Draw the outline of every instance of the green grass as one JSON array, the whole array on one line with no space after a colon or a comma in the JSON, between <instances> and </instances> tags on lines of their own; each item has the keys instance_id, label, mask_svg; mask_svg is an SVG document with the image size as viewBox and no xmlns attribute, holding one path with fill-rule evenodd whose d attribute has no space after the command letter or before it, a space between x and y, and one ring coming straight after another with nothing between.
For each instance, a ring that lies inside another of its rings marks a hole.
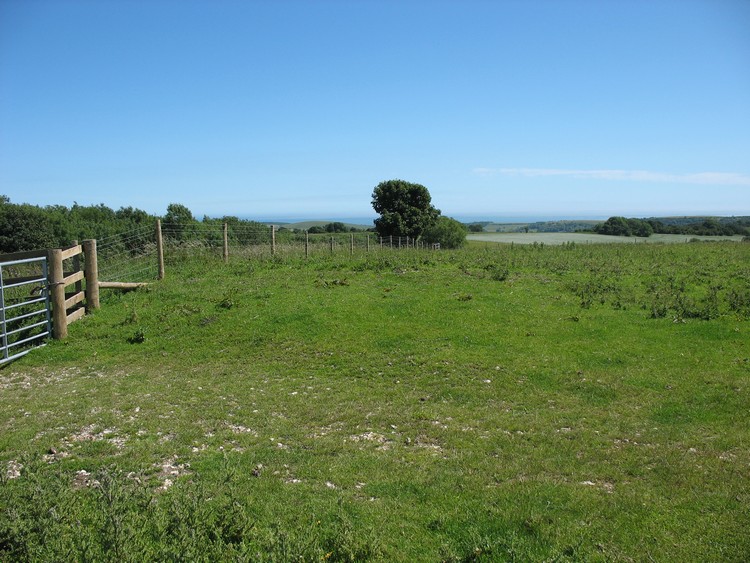
<instances>
[{"instance_id":1,"label":"green grass","mask_svg":"<svg viewBox=\"0 0 750 563\"><path fill-rule=\"evenodd\" d=\"M750 244L694 245L635 245L497 246L453 252L400 251L315 257L221 261L207 257L172 264L165 279L147 291L104 295L101 310L70 327L70 339L52 343L0 371L0 559L162 560L195 559L463 561L476 560L747 560L749 556L750 371Z\"/></svg>"}]
</instances>

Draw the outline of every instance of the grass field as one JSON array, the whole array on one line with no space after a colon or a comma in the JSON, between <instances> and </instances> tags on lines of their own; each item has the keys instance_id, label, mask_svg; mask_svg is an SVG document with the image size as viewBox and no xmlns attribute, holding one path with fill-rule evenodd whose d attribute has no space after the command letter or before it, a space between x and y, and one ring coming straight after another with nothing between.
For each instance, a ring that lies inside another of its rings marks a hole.
<instances>
[{"instance_id":1,"label":"grass field","mask_svg":"<svg viewBox=\"0 0 750 563\"><path fill-rule=\"evenodd\" d=\"M713 236L702 236L696 237L683 235L665 234L655 234L647 238L641 237L626 237L596 234L592 233L559 233L553 232L533 233L499 232L497 233L470 233L467 237L469 241L514 244L534 244L559 245L571 243L582 244L599 244L610 243L627 244L650 243L683 243L695 240L708 241L728 241L739 242L744 237L740 236L717 237Z\"/></svg>"},{"instance_id":2,"label":"grass field","mask_svg":"<svg viewBox=\"0 0 750 563\"><path fill-rule=\"evenodd\" d=\"M635 245L495 246L452 252L383 251L365 255L235 260L226 265L209 256L169 264L166 279L145 291L104 295L101 309L70 328L70 339L50 344L0 371L0 560L22 560L507 561L747 561L750 552L750 244L708 243L685 245Z\"/></svg>"}]
</instances>

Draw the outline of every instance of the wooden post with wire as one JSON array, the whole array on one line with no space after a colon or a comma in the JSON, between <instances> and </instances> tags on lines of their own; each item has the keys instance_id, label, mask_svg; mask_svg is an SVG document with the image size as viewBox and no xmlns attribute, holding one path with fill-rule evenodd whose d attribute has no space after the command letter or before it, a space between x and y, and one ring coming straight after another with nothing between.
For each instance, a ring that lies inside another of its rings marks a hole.
<instances>
[{"instance_id":1,"label":"wooden post with wire","mask_svg":"<svg viewBox=\"0 0 750 563\"><path fill-rule=\"evenodd\" d=\"M351 257L354 253L354 233L350 234L350 255Z\"/></svg>"},{"instance_id":2,"label":"wooden post with wire","mask_svg":"<svg viewBox=\"0 0 750 563\"><path fill-rule=\"evenodd\" d=\"M84 275L86 282L85 294L86 298L86 310L89 311L100 308L97 251L97 246L96 239L89 240L84 240L82 245L84 254Z\"/></svg>"},{"instance_id":3,"label":"wooden post with wire","mask_svg":"<svg viewBox=\"0 0 750 563\"><path fill-rule=\"evenodd\" d=\"M156 227L156 240L157 250L158 270L157 279L160 280L164 279L165 275L164 259L163 242L161 225L161 221L157 218Z\"/></svg>"},{"instance_id":4,"label":"wooden post with wire","mask_svg":"<svg viewBox=\"0 0 750 563\"><path fill-rule=\"evenodd\" d=\"M275 255L276 251L276 246L275 233L276 233L274 225L271 225L271 252L272 256Z\"/></svg>"},{"instance_id":5,"label":"wooden post with wire","mask_svg":"<svg viewBox=\"0 0 750 563\"><path fill-rule=\"evenodd\" d=\"M223 225L223 259L225 263L228 263L229 256L228 245L228 226L226 222Z\"/></svg>"}]
</instances>

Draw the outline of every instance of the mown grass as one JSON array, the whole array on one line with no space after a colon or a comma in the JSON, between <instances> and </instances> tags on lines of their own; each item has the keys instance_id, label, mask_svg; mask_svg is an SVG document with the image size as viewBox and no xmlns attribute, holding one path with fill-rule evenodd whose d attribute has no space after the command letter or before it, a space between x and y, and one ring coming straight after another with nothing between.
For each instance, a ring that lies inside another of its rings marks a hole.
<instances>
[{"instance_id":1,"label":"mown grass","mask_svg":"<svg viewBox=\"0 0 750 563\"><path fill-rule=\"evenodd\" d=\"M171 263L167 279L144 291L106 295L100 311L71 326L69 340L55 342L0 371L0 457L4 473L0 489L0 558L105 560L226 559L294 560L746 560L750 556L749 431L750 379L750 244L503 247L447 252L378 251L366 255L236 260L227 265L209 256Z\"/></svg>"}]
</instances>

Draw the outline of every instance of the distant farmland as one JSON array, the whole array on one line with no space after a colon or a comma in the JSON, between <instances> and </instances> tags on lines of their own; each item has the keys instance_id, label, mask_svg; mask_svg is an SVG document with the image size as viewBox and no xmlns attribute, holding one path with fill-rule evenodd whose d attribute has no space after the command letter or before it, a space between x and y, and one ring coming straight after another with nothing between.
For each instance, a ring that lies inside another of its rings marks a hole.
<instances>
[{"instance_id":1,"label":"distant farmland","mask_svg":"<svg viewBox=\"0 0 750 563\"><path fill-rule=\"evenodd\" d=\"M472 233L467 236L467 240L473 241L499 243L530 244L560 245L568 243L586 244L603 243L682 243L697 239L718 241L722 240L733 241L741 241L743 236L729 236L723 237L678 235L666 234L655 234L648 238L640 237L622 237L587 233L507 233Z\"/></svg>"}]
</instances>

